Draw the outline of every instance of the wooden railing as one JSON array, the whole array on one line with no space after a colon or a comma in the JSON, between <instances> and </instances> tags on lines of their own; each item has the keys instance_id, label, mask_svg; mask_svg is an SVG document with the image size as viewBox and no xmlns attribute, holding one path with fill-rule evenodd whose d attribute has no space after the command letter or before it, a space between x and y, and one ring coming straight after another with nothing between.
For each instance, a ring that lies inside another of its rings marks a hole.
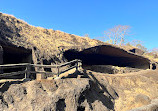
<instances>
[{"instance_id":1,"label":"wooden railing","mask_svg":"<svg viewBox=\"0 0 158 111\"><path fill-rule=\"evenodd\" d=\"M70 70L74 68L78 69L82 64L81 60L75 59L77 60L75 60L68 62L65 63L60 65L48 65L32 64L28 63L12 64L0 65L0 78L3 77L12 76L21 74L25 74L25 78L29 78L30 74L38 74L36 73L40 74L38 73L43 74L53 74L51 75L56 74L58 76L62 73L63 73ZM57 71L57 73L51 72L42 71L38 70L32 71L31 69L33 68L44 68L42 69L47 68L55 68ZM5 69L9 69L11 68L25 68L25 70L24 71L20 71L7 73L3 73L4 68ZM69 66L69 67L63 70L59 70L63 67L65 66Z\"/></svg>"},{"instance_id":2,"label":"wooden railing","mask_svg":"<svg viewBox=\"0 0 158 111\"><path fill-rule=\"evenodd\" d=\"M0 78L3 77L12 76L21 74L25 74L25 79L27 74L28 75L29 71L28 73L28 67L31 65L28 63L21 63L19 64L10 64L0 65ZM25 70L21 71L7 73L3 73L3 70L8 69L15 69L16 68L25 68Z\"/></svg>"}]
</instances>

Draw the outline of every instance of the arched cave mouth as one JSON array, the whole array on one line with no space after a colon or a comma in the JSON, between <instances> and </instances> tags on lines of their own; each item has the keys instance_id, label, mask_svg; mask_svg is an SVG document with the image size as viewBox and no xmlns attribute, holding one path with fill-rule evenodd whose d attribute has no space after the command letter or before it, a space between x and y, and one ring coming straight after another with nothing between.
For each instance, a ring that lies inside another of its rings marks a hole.
<instances>
[{"instance_id":1,"label":"arched cave mouth","mask_svg":"<svg viewBox=\"0 0 158 111\"><path fill-rule=\"evenodd\" d=\"M2 45L1 53L0 57L1 55L1 62L0 64L12 64L27 63L32 63L32 51L28 49L22 48L23 47L10 46ZM1 73L7 73L20 71L24 71L26 69L24 68L12 68L8 69L3 69ZM15 75L17 76L9 77L10 76L6 77L7 79L10 78L8 79L13 78L24 78L24 75Z\"/></svg>"},{"instance_id":2,"label":"arched cave mouth","mask_svg":"<svg viewBox=\"0 0 158 111\"><path fill-rule=\"evenodd\" d=\"M149 69L150 65L150 61L147 59L137 55L130 53L126 52L125 50L113 47L109 45L102 45L100 46L93 47L91 48L85 49L82 51L78 51L74 49L68 50L64 52L64 57L69 61L76 59L78 59L82 60L82 64L84 69L89 69L98 72L107 73L106 69L107 70L109 70L110 66L111 68L114 66L121 67L125 67L131 70L138 69ZM115 73L115 71L113 70L109 73Z\"/></svg>"}]
</instances>

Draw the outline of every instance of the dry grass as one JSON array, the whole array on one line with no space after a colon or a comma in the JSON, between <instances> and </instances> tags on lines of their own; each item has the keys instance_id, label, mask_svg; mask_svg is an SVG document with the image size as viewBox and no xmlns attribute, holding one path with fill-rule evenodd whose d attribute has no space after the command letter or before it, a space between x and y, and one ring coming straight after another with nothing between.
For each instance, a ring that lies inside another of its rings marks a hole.
<instances>
[{"instance_id":1,"label":"dry grass","mask_svg":"<svg viewBox=\"0 0 158 111\"><path fill-rule=\"evenodd\" d=\"M158 58L156 57L155 59L154 55L148 53L147 52L144 56L152 61L157 62L158 62Z\"/></svg>"},{"instance_id":2,"label":"dry grass","mask_svg":"<svg viewBox=\"0 0 158 111\"><path fill-rule=\"evenodd\" d=\"M38 55L39 53L39 58L44 58L48 60L49 59L54 57L61 53L61 49L57 47L61 47L65 50L68 50L73 48L77 48L78 50L86 48L93 47L99 45L108 44L97 40L91 39L87 37L82 37L75 35L66 33L58 30L46 29L45 29L41 27L37 27L29 25L25 22L14 17L15 16L0 13L0 28L1 32L0 37L0 42L2 41L8 43L9 42L14 45L23 47L27 49L32 49L32 47L36 47L39 50ZM111 45L111 46L127 50L131 49L131 47L120 47L113 45Z\"/></svg>"},{"instance_id":3,"label":"dry grass","mask_svg":"<svg viewBox=\"0 0 158 111\"><path fill-rule=\"evenodd\" d=\"M137 48L137 47L130 45L131 46L123 45L119 47L125 50L130 50L135 48L136 50Z\"/></svg>"},{"instance_id":4,"label":"dry grass","mask_svg":"<svg viewBox=\"0 0 158 111\"><path fill-rule=\"evenodd\" d=\"M5 22L5 24L1 23L0 21L0 24L3 24L3 27L2 27L0 27L0 31L1 30L4 32L2 33L7 35L2 35L6 38L13 44L17 46L20 46L31 49L33 47L35 47L40 50L40 54L46 58L48 58L61 52L60 51L58 48L58 47L65 46L65 50L69 49L71 47L75 47L73 46L80 47L85 47L83 46L90 47L95 46L100 44L104 44L103 42L91 39L87 37L81 37L76 35L70 34L56 30L57 31L50 29L45 29L41 27L37 27L29 25L25 22L21 20L17 19L13 16L12 16L5 14L1 14L1 20L2 18ZM4 27L5 27L11 31L14 33L10 33L8 30L4 30L5 29Z\"/></svg>"}]
</instances>

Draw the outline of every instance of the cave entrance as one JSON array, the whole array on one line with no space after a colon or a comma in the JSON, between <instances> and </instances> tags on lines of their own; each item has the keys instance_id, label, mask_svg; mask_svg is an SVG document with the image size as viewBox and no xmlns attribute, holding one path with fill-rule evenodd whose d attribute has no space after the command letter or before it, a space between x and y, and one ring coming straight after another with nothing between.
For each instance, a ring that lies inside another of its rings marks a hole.
<instances>
[{"instance_id":1,"label":"cave entrance","mask_svg":"<svg viewBox=\"0 0 158 111\"><path fill-rule=\"evenodd\" d=\"M154 62L152 65L152 70L155 70L156 68L156 64Z\"/></svg>"},{"instance_id":2,"label":"cave entrance","mask_svg":"<svg viewBox=\"0 0 158 111\"><path fill-rule=\"evenodd\" d=\"M5 46L1 46L3 47L3 64L11 64L26 63L31 63L32 61L32 51L27 49L14 47Z\"/></svg>"},{"instance_id":3,"label":"cave entrance","mask_svg":"<svg viewBox=\"0 0 158 111\"><path fill-rule=\"evenodd\" d=\"M85 69L89 69L97 72L108 73L106 72L115 73L115 70L113 70L114 67L112 66L123 67L127 67L126 70L128 67L128 70L141 69L148 69L150 65L150 64L149 60L140 56L135 55L127 52L124 50L110 46L102 45L104 46L98 46L86 49L82 51L70 50L64 52L64 54L65 58L69 61L76 59L78 59L82 60L83 68ZM110 70L112 71L107 71Z\"/></svg>"},{"instance_id":4,"label":"cave entrance","mask_svg":"<svg viewBox=\"0 0 158 111\"><path fill-rule=\"evenodd\" d=\"M3 51L0 52L2 52L1 55L2 56L1 60L1 64L11 64L26 63L32 63L32 52L31 50L20 47L10 46L2 46ZM12 72L22 71L26 69L24 68L12 68L8 69L3 69L3 73L7 73ZM20 76L22 75L16 75L18 76L10 77L6 77L9 78L14 78L18 77L19 78L23 78L24 75Z\"/></svg>"}]
</instances>

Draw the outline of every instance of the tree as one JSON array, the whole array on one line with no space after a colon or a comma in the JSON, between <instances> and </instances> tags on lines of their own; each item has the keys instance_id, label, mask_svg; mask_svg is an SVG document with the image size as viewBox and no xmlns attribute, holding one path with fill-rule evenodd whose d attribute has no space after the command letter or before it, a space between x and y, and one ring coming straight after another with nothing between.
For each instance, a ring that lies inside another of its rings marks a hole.
<instances>
[{"instance_id":1,"label":"tree","mask_svg":"<svg viewBox=\"0 0 158 111\"><path fill-rule=\"evenodd\" d=\"M152 51L152 53L157 54L158 54L158 48L153 48Z\"/></svg>"},{"instance_id":2,"label":"tree","mask_svg":"<svg viewBox=\"0 0 158 111\"><path fill-rule=\"evenodd\" d=\"M113 44L116 45L120 45L124 44L125 40L125 37L130 34L129 33L131 27L127 25L118 25L116 26L112 27L114 28L108 29L108 30L103 33L105 33L105 37L108 38L108 42Z\"/></svg>"},{"instance_id":3,"label":"tree","mask_svg":"<svg viewBox=\"0 0 158 111\"><path fill-rule=\"evenodd\" d=\"M84 37L89 37L89 34L84 34L83 38Z\"/></svg>"},{"instance_id":4,"label":"tree","mask_svg":"<svg viewBox=\"0 0 158 111\"><path fill-rule=\"evenodd\" d=\"M154 58L158 58L158 48L153 48L151 52L154 54Z\"/></svg>"},{"instance_id":5,"label":"tree","mask_svg":"<svg viewBox=\"0 0 158 111\"><path fill-rule=\"evenodd\" d=\"M126 45L129 46L134 46L140 49L145 52L147 52L147 49L144 45L143 47L143 42L139 40L132 40L132 41L127 43Z\"/></svg>"},{"instance_id":6,"label":"tree","mask_svg":"<svg viewBox=\"0 0 158 111\"><path fill-rule=\"evenodd\" d=\"M135 46L145 52L147 52L147 48L145 47L141 44L138 44Z\"/></svg>"}]
</instances>

